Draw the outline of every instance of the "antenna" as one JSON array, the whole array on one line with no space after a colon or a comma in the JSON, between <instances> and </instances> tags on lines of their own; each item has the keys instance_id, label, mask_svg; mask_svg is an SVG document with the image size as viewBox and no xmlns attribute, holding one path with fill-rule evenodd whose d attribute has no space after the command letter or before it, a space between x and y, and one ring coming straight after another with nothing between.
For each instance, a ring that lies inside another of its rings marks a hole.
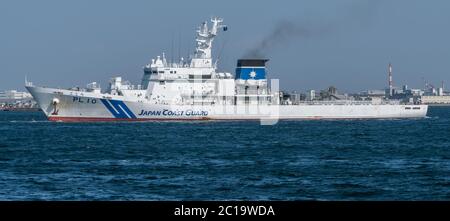
<instances>
[{"instance_id":1,"label":"antenna","mask_svg":"<svg viewBox=\"0 0 450 221\"><path fill-rule=\"evenodd\" d=\"M190 54L192 47L191 43L190 45L189 43L186 48L187 52L186 50L186 59L190 59L189 60L191 59L191 54ZM195 35L194 38L195 40Z\"/></svg>"},{"instance_id":2,"label":"antenna","mask_svg":"<svg viewBox=\"0 0 450 221\"><path fill-rule=\"evenodd\" d=\"M181 32L179 32L178 47L178 60L181 60Z\"/></svg>"},{"instance_id":3,"label":"antenna","mask_svg":"<svg viewBox=\"0 0 450 221\"><path fill-rule=\"evenodd\" d=\"M174 32L172 35L171 50L171 62L170 62L172 66L174 62Z\"/></svg>"},{"instance_id":4,"label":"antenna","mask_svg":"<svg viewBox=\"0 0 450 221\"><path fill-rule=\"evenodd\" d=\"M425 86L424 88L426 91L427 87L427 83L424 77L421 77L421 79Z\"/></svg>"},{"instance_id":5,"label":"antenna","mask_svg":"<svg viewBox=\"0 0 450 221\"><path fill-rule=\"evenodd\" d=\"M27 76L26 74L25 77L25 86L33 86L33 83L28 81Z\"/></svg>"},{"instance_id":6,"label":"antenna","mask_svg":"<svg viewBox=\"0 0 450 221\"><path fill-rule=\"evenodd\" d=\"M225 36L224 39L221 49L220 49L216 60L214 65L215 65L217 69L217 64L220 59L221 59L222 55L223 52L226 44L227 44L227 40L228 40Z\"/></svg>"}]
</instances>

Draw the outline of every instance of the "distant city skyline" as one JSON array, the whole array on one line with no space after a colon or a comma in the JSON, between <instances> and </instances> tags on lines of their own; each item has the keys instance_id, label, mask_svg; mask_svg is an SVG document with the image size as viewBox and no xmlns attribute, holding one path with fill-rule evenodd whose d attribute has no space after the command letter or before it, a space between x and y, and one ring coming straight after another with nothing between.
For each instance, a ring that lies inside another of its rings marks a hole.
<instances>
[{"instance_id":1,"label":"distant city skyline","mask_svg":"<svg viewBox=\"0 0 450 221\"><path fill-rule=\"evenodd\" d=\"M199 24L213 16L221 16L230 29L217 38L213 54L215 58L220 57L219 69L233 74L237 59L250 56L263 56L270 59L268 78L279 78L282 89L304 91L311 89L324 89L332 85L342 92L357 92L369 89L385 89L388 85L388 63L393 64L393 84L397 87L404 85L415 88L423 88L426 81L438 87L443 82L450 85L450 46L449 42L450 2L441 0L429 2L416 0L367 0L315 1L311 0L293 1L130 1L42 1L5 1L0 8L0 26L2 30L0 37L0 90L23 90L25 76L37 85L60 87L84 86L93 81L99 82L104 89L110 77L121 75L134 84L139 84L143 73L142 67L164 51L168 59L184 57L193 50L195 29Z\"/></svg>"}]
</instances>

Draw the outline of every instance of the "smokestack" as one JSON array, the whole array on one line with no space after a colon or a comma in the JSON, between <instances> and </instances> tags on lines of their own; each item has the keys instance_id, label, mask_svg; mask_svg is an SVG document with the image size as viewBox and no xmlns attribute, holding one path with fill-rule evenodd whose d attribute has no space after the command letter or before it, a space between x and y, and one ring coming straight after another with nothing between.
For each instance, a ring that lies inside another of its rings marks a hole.
<instances>
[{"instance_id":1,"label":"smokestack","mask_svg":"<svg viewBox=\"0 0 450 221\"><path fill-rule=\"evenodd\" d=\"M393 96L393 87L392 72L392 65L390 62L388 68L389 86L389 96Z\"/></svg>"},{"instance_id":2,"label":"smokestack","mask_svg":"<svg viewBox=\"0 0 450 221\"><path fill-rule=\"evenodd\" d=\"M235 79L250 80L248 79L259 80L266 79L266 62L270 61L267 59L239 59L237 63L237 66L235 75Z\"/></svg>"}]
</instances>

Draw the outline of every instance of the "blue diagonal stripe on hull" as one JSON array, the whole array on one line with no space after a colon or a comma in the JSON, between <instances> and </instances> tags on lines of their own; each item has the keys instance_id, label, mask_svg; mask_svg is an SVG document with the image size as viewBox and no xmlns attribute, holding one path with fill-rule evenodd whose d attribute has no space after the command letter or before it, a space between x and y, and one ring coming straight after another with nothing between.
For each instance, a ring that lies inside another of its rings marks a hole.
<instances>
[{"instance_id":1,"label":"blue diagonal stripe on hull","mask_svg":"<svg viewBox=\"0 0 450 221\"><path fill-rule=\"evenodd\" d=\"M105 106L111 113L115 118L129 118L123 111L123 110L115 105L114 106L114 107L112 106L113 100L109 100L109 101L106 99L100 99L101 101ZM111 102L111 104L110 103L108 103Z\"/></svg>"},{"instance_id":2,"label":"blue diagonal stripe on hull","mask_svg":"<svg viewBox=\"0 0 450 221\"><path fill-rule=\"evenodd\" d=\"M121 110L123 109L129 117L134 119L137 118L134 114L126 105L123 101L115 100L110 100L111 104L117 109L121 109Z\"/></svg>"}]
</instances>

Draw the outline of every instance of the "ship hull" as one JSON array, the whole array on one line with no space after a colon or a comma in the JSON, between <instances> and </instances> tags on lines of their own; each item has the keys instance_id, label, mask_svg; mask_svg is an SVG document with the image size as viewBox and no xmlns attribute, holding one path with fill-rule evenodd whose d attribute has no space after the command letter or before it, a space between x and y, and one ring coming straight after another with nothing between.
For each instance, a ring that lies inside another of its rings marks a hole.
<instances>
[{"instance_id":1,"label":"ship hull","mask_svg":"<svg viewBox=\"0 0 450 221\"><path fill-rule=\"evenodd\" d=\"M172 105L154 104L135 99L126 99L122 97L103 94L98 94L40 87L26 87L33 96L50 121L77 122L139 121L168 121L172 120L181 121L204 120L276 120L327 119L372 119L395 118L421 118L426 117L428 105L392 105L388 104L378 105L335 104L321 105L208 105Z\"/></svg>"}]
</instances>

